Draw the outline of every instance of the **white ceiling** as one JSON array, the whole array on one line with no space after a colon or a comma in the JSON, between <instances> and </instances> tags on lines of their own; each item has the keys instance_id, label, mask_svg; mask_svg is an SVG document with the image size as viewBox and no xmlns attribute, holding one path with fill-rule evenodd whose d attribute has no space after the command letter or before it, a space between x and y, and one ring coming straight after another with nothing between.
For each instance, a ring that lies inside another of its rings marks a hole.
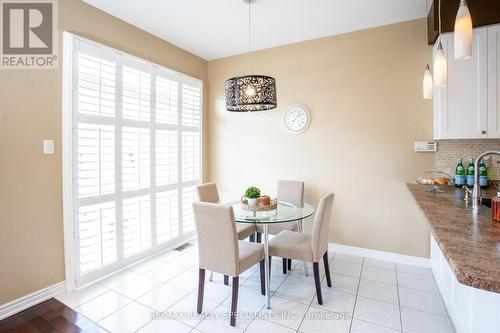
<instances>
[{"instance_id":1,"label":"white ceiling","mask_svg":"<svg viewBox=\"0 0 500 333\"><path fill-rule=\"evenodd\" d=\"M248 6L240 0L82 0L102 10L203 58L209 60L247 52L248 48ZM262 49L337 34L419 18L426 16L426 0L258 0L252 7L252 49Z\"/></svg>"}]
</instances>

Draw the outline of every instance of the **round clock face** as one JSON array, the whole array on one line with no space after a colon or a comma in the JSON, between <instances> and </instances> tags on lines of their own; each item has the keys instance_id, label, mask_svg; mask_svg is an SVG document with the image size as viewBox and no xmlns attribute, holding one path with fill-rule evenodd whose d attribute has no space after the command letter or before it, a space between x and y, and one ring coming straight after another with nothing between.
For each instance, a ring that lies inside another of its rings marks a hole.
<instances>
[{"instance_id":1,"label":"round clock face","mask_svg":"<svg viewBox=\"0 0 500 333\"><path fill-rule=\"evenodd\" d=\"M288 109L284 114L282 119L284 128L291 133L300 133L304 131L308 128L310 121L310 115L308 111L304 106L298 105L291 105Z\"/></svg>"}]
</instances>

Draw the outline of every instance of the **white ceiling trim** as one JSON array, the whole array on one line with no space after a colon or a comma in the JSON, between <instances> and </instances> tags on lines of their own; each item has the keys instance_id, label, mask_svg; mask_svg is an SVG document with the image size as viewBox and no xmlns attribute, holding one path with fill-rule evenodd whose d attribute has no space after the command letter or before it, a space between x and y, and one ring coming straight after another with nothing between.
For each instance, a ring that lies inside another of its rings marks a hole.
<instances>
[{"instance_id":1,"label":"white ceiling trim","mask_svg":"<svg viewBox=\"0 0 500 333\"><path fill-rule=\"evenodd\" d=\"M247 52L248 48L248 6L241 0L108 0L82 0L85 2L156 36L207 60L211 60ZM252 7L252 49L257 50L333 35L426 17L426 0L258 0Z\"/></svg>"}]
</instances>

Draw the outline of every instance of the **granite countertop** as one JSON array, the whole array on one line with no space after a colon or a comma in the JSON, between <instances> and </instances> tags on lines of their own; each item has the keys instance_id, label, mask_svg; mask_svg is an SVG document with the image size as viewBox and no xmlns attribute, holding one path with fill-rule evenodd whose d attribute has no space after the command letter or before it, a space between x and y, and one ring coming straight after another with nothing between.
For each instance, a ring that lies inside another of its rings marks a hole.
<instances>
[{"instance_id":1,"label":"granite countertop","mask_svg":"<svg viewBox=\"0 0 500 333\"><path fill-rule=\"evenodd\" d=\"M500 293L500 225L493 224L491 220L491 209L485 206L481 207L477 213L473 212L471 206L463 200L464 191L451 186L446 186L446 193L435 193L428 192L430 186L415 184L406 184L431 227L434 237L452 269L458 281L465 285L489 291ZM483 190L483 198L490 198L494 196L497 190Z\"/></svg>"}]
</instances>

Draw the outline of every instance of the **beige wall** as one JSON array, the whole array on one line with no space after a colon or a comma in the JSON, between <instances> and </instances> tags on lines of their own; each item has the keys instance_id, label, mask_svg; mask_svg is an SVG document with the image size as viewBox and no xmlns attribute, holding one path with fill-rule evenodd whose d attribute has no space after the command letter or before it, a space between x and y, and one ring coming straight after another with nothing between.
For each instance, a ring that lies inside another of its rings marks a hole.
<instances>
[{"instance_id":1,"label":"beige wall","mask_svg":"<svg viewBox=\"0 0 500 333\"><path fill-rule=\"evenodd\" d=\"M0 272L0 304L7 302L60 281L64 280L61 149L61 103L62 63L59 70L11 71L0 70ZM62 31L69 31L204 80L206 76L207 62L201 59L77 0L59 0L60 54L62 58ZM42 140L52 138L56 143L56 155L42 155Z\"/></svg>"},{"instance_id":2,"label":"beige wall","mask_svg":"<svg viewBox=\"0 0 500 333\"><path fill-rule=\"evenodd\" d=\"M253 55L254 72L270 75L277 79L278 97L278 109L268 112L238 114L225 111L224 96L224 83L227 78L247 72L247 58L243 55L212 61L208 63L209 97L208 126L208 178L217 182L223 199L239 198L246 186L257 185L267 193L275 194L275 184L278 179L298 179L306 181L306 201L317 204L320 196L331 190L336 194L329 241L348 245L426 257L429 251L429 230L405 186L405 182L414 182L421 172L433 168L434 154L417 154L413 152L413 141L432 138L432 104L421 97L421 83L425 64L431 61L431 51L426 42L426 21L423 19L259 51ZM307 105L311 113L312 120L309 130L299 135L287 134L281 124L281 118L287 106L295 103Z\"/></svg>"}]
</instances>

